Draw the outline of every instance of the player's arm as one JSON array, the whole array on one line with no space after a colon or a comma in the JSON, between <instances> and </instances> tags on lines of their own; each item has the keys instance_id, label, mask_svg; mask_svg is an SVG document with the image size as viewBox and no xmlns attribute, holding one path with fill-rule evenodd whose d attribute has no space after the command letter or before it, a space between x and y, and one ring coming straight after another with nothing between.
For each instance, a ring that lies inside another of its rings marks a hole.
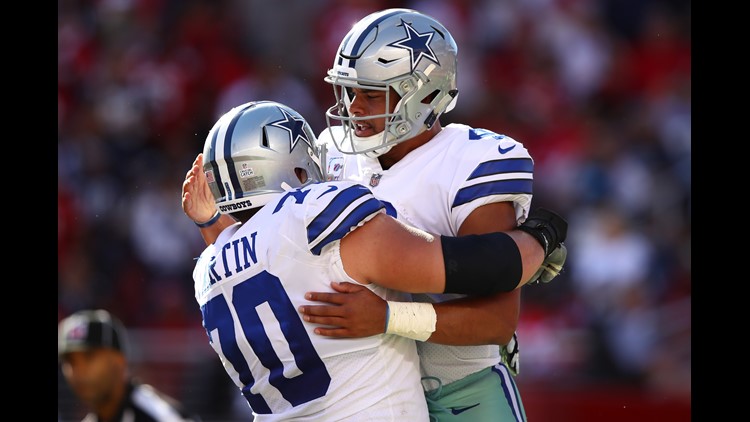
<instances>
[{"instance_id":1,"label":"player's arm","mask_svg":"<svg viewBox=\"0 0 750 422\"><path fill-rule=\"evenodd\" d=\"M510 292L500 293L485 297L469 297L433 304L437 317L436 329L428 340L434 343L455 345L508 344L517 328L520 313L521 291L515 290ZM483 233L500 230L510 230L516 226L515 210L511 202L499 202L485 205L474 210L466 219L460 228L458 234L463 235Z\"/></svg>"},{"instance_id":2,"label":"player's arm","mask_svg":"<svg viewBox=\"0 0 750 422\"><path fill-rule=\"evenodd\" d=\"M455 345L494 344L506 345L510 340L516 329L520 308L520 290L483 297L472 296L434 304L438 322L435 331L429 339L430 342ZM531 280L524 277L525 282L540 280L547 283L558 274L565 260L566 251L563 242L566 236L567 224L553 213L543 209L532 210L528 218L517 228L534 235L539 245L543 245L545 250L545 263L549 266L532 275ZM479 233L495 230L514 224L515 218L513 207L510 202L502 202L483 206L475 209L465 221L459 231L460 234ZM545 226L556 233L550 233L538 229Z\"/></svg>"},{"instance_id":3,"label":"player's arm","mask_svg":"<svg viewBox=\"0 0 750 422\"><path fill-rule=\"evenodd\" d=\"M229 215L218 213L214 198L209 188L203 169L203 154L199 153L186 175L185 179L182 186L182 207L185 214L197 225L204 240L207 246L214 243L220 233L227 227L237 222L234 218Z\"/></svg>"},{"instance_id":4,"label":"player's arm","mask_svg":"<svg viewBox=\"0 0 750 422\"><path fill-rule=\"evenodd\" d=\"M529 233L519 230L506 233L501 232L457 238L432 235L404 224L385 214L379 214L372 219L343 238L340 245L340 253L345 271L352 278L362 283L375 283L392 289L414 293L458 293L483 295L516 289L524 284L521 280L529 280L544 260L544 251L539 242Z\"/></svg>"},{"instance_id":5,"label":"player's arm","mask_svg":"<svg viewBox=\"0 0 750 422\"><path fill-rule=\"evenodd\" d=\"M299 307L305 321L326 325L315 329L317 334L334 337L363 337L383 333L384 327L388 327L388 332L394 332L386 321L386 315L393 315L393 309L388 309L384 300L362 286L347 282L331 284L336 293L310 292L305 296L308 300L328 303L325 305L308 305ZM462 308L473 306L481 306L482 311L494 308L498 299L494 296L490 299L461 300L444 306L444 310L433 309L431 304L418 304L413 306L420 309L429 308L427 312L434 316L440 311L445 320L440 322L440 332L434 335L435 325L430 330L430 341L463 344L475 344L469 342L478 337L484 339L481 333L462 338L454 331L462 329ZM564 240L568 224L551 213L541 213L541 224L530 225L528 232L534 233L535 242L518 242L517 246L524 260L523 283L529 280L529 269L525 267L527 260L537 262L544 243L539 237L548 237L552 246ZM480 272L478 279L482 279L481 272L485 271L500 259L504 259L508 256L495 249L475 250L467 252L473 257L463 267L473 267ZM548 224L560 228L555 233L542 236L543 230L538 229ZM401 266L401 256L397 256L387 268ZM513 333L515 323L509 322L506 329ZM420 336L410 336L424 341L426 338L423 331ZM402 255L402 251L395 249L396 255ZM470 316L477 317L483 314L479 312ZM461 284L460 280L452 284ZM497 343L503 339L494 339ZM366 256L361 260L371 259ZM512 232L521 232L517 229Z\"/></svg>"}]
</instances>

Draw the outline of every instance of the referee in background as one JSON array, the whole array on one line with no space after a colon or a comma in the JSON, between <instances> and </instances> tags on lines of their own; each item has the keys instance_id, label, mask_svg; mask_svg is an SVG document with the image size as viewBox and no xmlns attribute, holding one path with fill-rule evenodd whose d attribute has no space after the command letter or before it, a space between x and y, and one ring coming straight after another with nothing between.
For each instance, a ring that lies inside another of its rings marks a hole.
<instances>
[{"instance_id":1,"label":"referee in background","mask_svg":"<svg viewBox=\"0 0 750 422\"><path fill-rule=\"evenodd\" d=\"M58 326L58 352L64 376L74 393L91 410L81 422L202 422L198 416L187 414L183 405L151 386L137 381L130 373L128 365L128 343L126 330L121 322L107 311L99 309L79 311L63 319Z\"/></svg>"}]
</instances>

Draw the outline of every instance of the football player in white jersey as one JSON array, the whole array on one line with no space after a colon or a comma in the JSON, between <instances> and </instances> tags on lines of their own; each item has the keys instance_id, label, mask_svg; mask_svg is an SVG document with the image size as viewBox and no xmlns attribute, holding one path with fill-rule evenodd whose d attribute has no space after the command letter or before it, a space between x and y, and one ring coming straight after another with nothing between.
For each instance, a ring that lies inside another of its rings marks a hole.
<instances>
[{"instance_id":1,"label":"football player in white jersey","mask_svg":"<svg viewBox=\"0 0 750 422\"><path fill-rule=\"evenodd\" d=\"M209 341L229 375L247 400L257 422L282 420L337 421L428 421L429 415L420 380L416 345L412 338L427 339L434 329L436 317L398 292L454 292L480 295L516 289L532 277L545 257L542 238L556 245L565 238L567 223L550 212L522 230L461 238L432 235L402 223L388 215L389 207L374 197L367 187L350 181L325 182L314 132L295 110L275 102L258 101L235 107L217 121L183 183L182 209L200 228L208 247L199 256L194 269L195 294ZM305 293L310 290L331 290L331 280L346 280L390 302L389 320L384 313L378 316L383 327L376 335L353 339L337 339L313 334L315 325L305 321L297 310L307 303ZM411 313L426 324L393 326L400 313ZM477 271L476 260L493 260L493 268ZM221 227L223 215L231 224Z\"/></svg>"},{"instance_id":2,"label":"football player in white jersey","mask_svg":"<svg viewBox=\"0 0 750 422\"><path fill-rule=\"evenodd\" d=\"M326 111L328 126L318 137L327 147L326 167L329 180L351 180L369 186L375 195L394 209L397 219L433 233L455 236L510 230L530 217L534 161L525 147L513 138L488 130L460 124L441 125L439 117L453 108L457 99L457 46L448 29L431 17L410 9L389 9L370 14L355 24L343 39L325 81L333 86L337 102ZM417 343L431 416L439 420L510 421L526 420L524 406L512 375L517 373L517 345L515 333L520 312L520 290L480 298L451 294L413 295L414 300L433 305L438 318L435 332L426 340ZM368 336L383 331L374 323L373 312L385 309L381 298L365 294L356 286L344 284L339 292L357 292L353 298L338 294L313 294L312 299L337 305L302 308L309 321L332 324L335 317L339 327L317 329L323 335L337 337ZM547 267L535 276L546 282L558 275L567 254L564 244L546 249Z\"/></svg>"}]
</instances>

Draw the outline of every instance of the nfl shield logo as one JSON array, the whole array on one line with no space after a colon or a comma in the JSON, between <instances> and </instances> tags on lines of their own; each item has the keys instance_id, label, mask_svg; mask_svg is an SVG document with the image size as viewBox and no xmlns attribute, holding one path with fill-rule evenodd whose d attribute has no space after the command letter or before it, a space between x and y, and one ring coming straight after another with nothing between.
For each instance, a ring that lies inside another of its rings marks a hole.
<instances>
[{"instance_id":1,"label":"nfl shield logo","mask_svg":"<svg viewBox=\"0 0 750 422\"><path fill-rule=\"evenodd\" d=\"M379 183L380 180L382 176L382 174L381 174L376 173L371 176L369 184L372 187L376 187Z\"/></svg>"}]
</instances>

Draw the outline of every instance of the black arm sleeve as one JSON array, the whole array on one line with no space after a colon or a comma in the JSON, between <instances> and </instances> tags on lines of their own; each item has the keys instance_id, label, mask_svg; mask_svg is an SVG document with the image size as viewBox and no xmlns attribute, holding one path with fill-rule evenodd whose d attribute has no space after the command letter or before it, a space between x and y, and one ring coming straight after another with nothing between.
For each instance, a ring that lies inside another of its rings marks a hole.
<instances>
[{"instance_id":1,"label":"black arm sleeve","mask_svg":"<svg viewBox=\"0 0 750 422\"><path fill-rule=\"evenodd\" d=\"M514 240L505 233L498 232L486 234L455 237L441 236L442 248L446 277L445 289L444 293L458 293L474 295L489 295L500 292L508 292L514 290L521 280L523 268L521 254Z\"/></svg>"}]
</instances>

